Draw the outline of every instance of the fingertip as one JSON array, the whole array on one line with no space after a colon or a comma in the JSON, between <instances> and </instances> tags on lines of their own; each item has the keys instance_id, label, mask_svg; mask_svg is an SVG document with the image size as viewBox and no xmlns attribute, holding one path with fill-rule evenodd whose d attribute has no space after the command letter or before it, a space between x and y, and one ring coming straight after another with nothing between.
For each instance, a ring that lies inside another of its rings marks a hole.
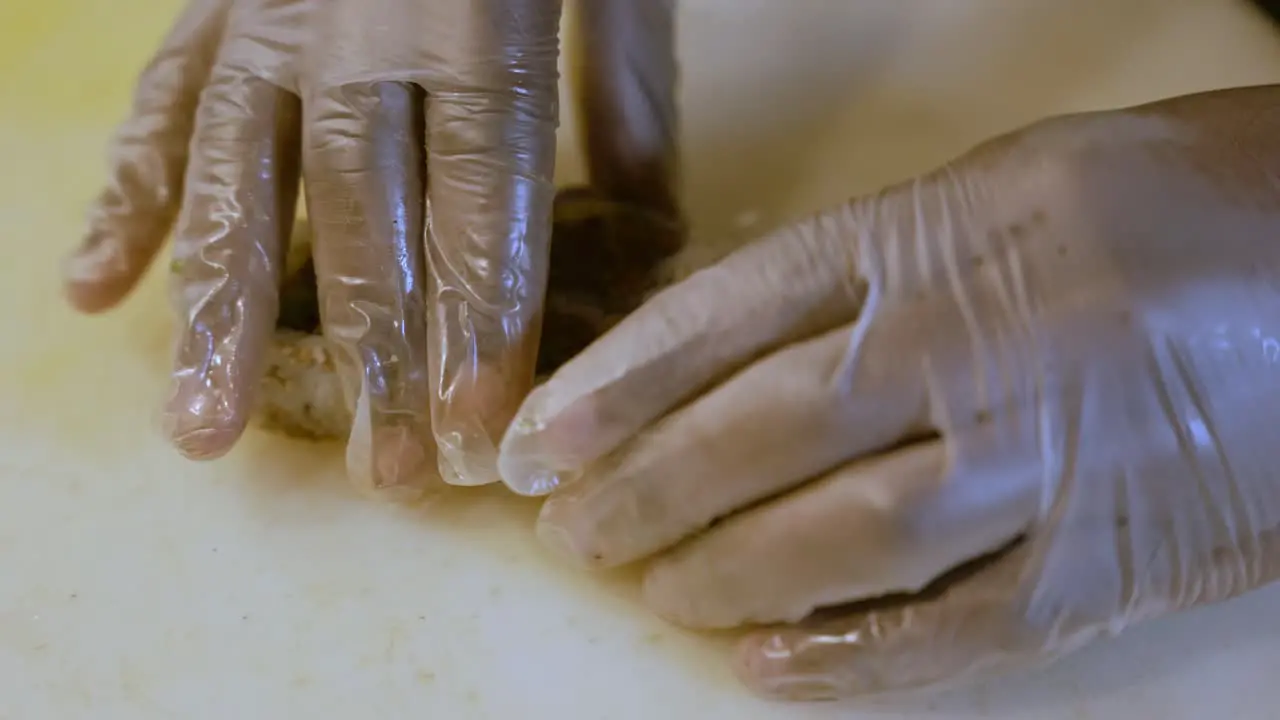
<instances>
[{"instance_id":1,"label":"fingertip","mask_svg":"<svg viewBox=\"0 0 1280 720\"><path fill-rule=\"evenodd\" d=\"M642 581L641 594L646 607L657 616L676 625L693 630L719 630L733 627L739 623L726 619L719 602L712 593L697 586L708 577L700 569L687 564L682 560L680 551L653 560L646 570Z\"/></svg>"},{"instance_id":2,"label":"fingertip","mask_svg":"<svg viewBox=\"0 0 1280 720\"><path fill-rule=\"evenodd\" d=\"M432 481L430 465L431 456L424 444L409 427L383 427L376 430L372 437L372 477L371 488L380 498L396 502L410 502L423 497Z\"/></svg>"},{"instance_id":3,"label":"fingertip","mask_svg":"<svg viewBox=\"0 0 1280 720\"><path fill-rule=\"evenodd\" d=\"M77 311L84 314L98 314L106 311L116 306L123 297L124 293L113 283L98 281L74 279L66 278L63 282L63 295L70 306Z\"/></svg>"},{"instance_id":4,"label":"fingertip","mask_svg":"<svg viewBox=\"0 0 1280 720\"><path fill-rule=\"evenodd\" d=\"M426 453L422 446L407 428L381 428L374 435L374 459L379 485L384 487L408 484L420 477L426 461Z\"/></svg>"},{"instance_id":5,"label":"fingertip","mask_svg":"<svg viewBox=\"0 0 1280 720\"><path fill-rule=\"evenodd\" d=\"M426 493L431 480L431 472L427 454L420 443L400 428L383 428L374 432L367 448L361 448L353 442L348 444L347 463L348 474L354 486L363 492L378 499L393 502L412 502L422 498Z\"/></svg>"},{"instance_id":6,"label":"fingertip","mask_svg":"<svg viewBox=\"0 0 1280 720\"><path fill-rule=\"evenodd\" d=\"M502 437L497 462L499 475L504 483L515 493L528 496L546 495L581 476L581 467L594 456L594 430L597 426L594 404L587 398L582 398L557 410L553 396L556 388L550 383L534 390L525 401Z\"/></svg>"},{"instance_id":7,"label":"fingertip","mask_svg":"<svg viewBox=\"0 0 1280 720\"><path fill-rule=\"evenodd\" d=\"M821 672L806 671L797 667L796 643L803 633L790 627L754 632L740 640L735 650L731 664L735 676L750 690L767 699L786 701L806 701L837 700L844 694L830 678Z\"/></svg>"},{"instance_id":8,"label":"fingertip","mask_svg":"<svg viewBox=\"0 0 1280 720\"><path fill-rule=\"evenodd\" d=\"M71 306L82 313L93 314L103 312L117 305L129 292L137 282L139 275L119 243L105 238L91 236L83 245L66 256L61 269L65 297Z\"/></svg>"},{"instance_id":9,"label":"fingertip","mask_svg":"<svg viewBox=\"0 0 1280 720\"><path fill-rule=\"evenodd\" d=\"M568 530L557 525L540 519L536 526L535 534L537 538L546 548L559 557L573 561L581 565L585 565L582 561L584 555L574 537Z\"/></svg>"},{"instance_id":10,"label":"fingertip","mask_svg":"<svg viewBox=\"0 0 1280 720\"><path fill-rule=\"evenodd\" d=\"M188 430L171 433L171 441L179 452L187 459L197 461L215 460L223 456L234 446L240 435L238 430L227 428L196 428Z\"/></svg>"},{"instance_id":11,"label":"fingertip","mask_svg":"<svg viewBox=\"0 0 1280 720\"><path fill-rule=\"evenodd\" d=\"M466 371L444 392L438 393L432 400L438 407L433 428L439 455L440 473L445 482L452 485L473 486L489 484L501 480L498 465L499 441L528 389L529 382L518 372L508 367L477 363L472 370Z\"/></svg>"},{"instance_id":12,"label":"fingertip","mask_svg":"<svg viewBox=\"0 0 1280 720\"><path fill-rule=\"evenodd\" d=\"M358 401L351 432L347 441L346 460L348 475L353 485L361 491L379 499L394 502L412 502L422 498L435 479L431 469L433 457L429 445L423 442L412 426L380 423L374 427L367 393L362 393Z\"/></svg>"},{"instance_id":13,"label":"fingertip","mask_svg":"<svg viewBox=\"0 0 1280 720\"><path fill-rule=\"evenodd\" d=\"M235 444L243 432L245 425L229 408L227 403L213 393L199 393L194 396L186 395L179 392L169 404L164 417L165 432L171 443L186 459L200 461L217 459L225 455Z\"/></svg>"},{"instance_id":14,"label":"fingertip","mask_svg":"<svg viewBox=\"0 0 1280 720\"><path fill-rule=\"evenodd\" d=\"M547 549L557 556L583 568L598 568L605 565L605 554L601 548L590 541L592 533L583 533L575 529L572 516L561 511L565 504L552 499L545 503L540 512L535 531L536 537Z\"/></svg>"},{"instance_id":15,"label":"fingertip","mask_svg":"<svg viewBox=\"0 0 1280 720\"><path fill-rule=\"evenodd\" d=\"M455 424L451 430L437 431L435 435L438 453L437 464L440 475L446 484L458 486L479 486L498 482L497 451L487 433L474 427Z\"/></svg>"},{"instance_id":16,"label":"fingertip","mask_svg":"<svg viewBox=\"0 0 1280 720\"><path fill-rule=\"evenodd\" d=\"M560 470L556 470L549 466L548 458L518 450L510 450L505 439L502 448L499 452L497 462L497 473L506 487L516 494L529 497L547 496L562 485L575 479L575 474Z\"/></svg>"}]
</instances>

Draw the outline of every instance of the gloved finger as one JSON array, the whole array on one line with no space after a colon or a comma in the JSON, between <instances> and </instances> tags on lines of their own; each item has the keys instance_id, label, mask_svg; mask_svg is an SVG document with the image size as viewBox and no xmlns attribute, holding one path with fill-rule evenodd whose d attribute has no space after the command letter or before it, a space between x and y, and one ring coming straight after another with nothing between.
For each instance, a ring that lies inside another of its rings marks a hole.
<instances>
[{"instance_id":1,"label":"gloved finger","mask_svg":"<svg viewBox=\"0 0 1280 720\"><path fill-rule=\"evenodd\" d=\"M278 310L278 289L297 197L300 109L297 97L228 63L217 68L202 96L193 138L182 214L175 238L172 289L182 325L176 349L171 393L164 410L167 435L183 454L195 459L214 458L228 451L242 432L252 410Z\"/></svg>"},{"instance_id":2,"label":"gloved finger","mask_svg":"<svg viewBox=\"0 0 1280 720\"><path fill-rule=\"evenodd\" d=\"M845 238L845 212L835 211L788 228L663 291L562 368L525 401L503 440L500 468L503 479L516 493L543 494L580 474L583 466L618 447L621 442L698 392L773 349L852 321L864 297L855 252Z\"/></svg>"},{"instance_id":3,"label":"gloved finger","mask_svg":"<svg viewBox=\"0 0 1280 720\"><path fill-rule=\"evenodd\" d=\"M656 560L647 571L644 584L646 602L655 612L681 625L700 628L725 628L751 623L794 622L823 607L900 592L916 592L953 568L1004 545L1029 527L1039 508L1039 476L1029 465L996 463L957 470L951 465L944 441L936 440L864 460L856 461L799 490L736 515Z\"/></svg>"},{"instance_id":4,"label":"gloved finger","mask_svg":"<svg viewBox=\"0 0 1280 720\"><path fill-rule=\"evenodd\" d=\"M748 687L767 697L789 700L820 700L893 694L927 688L933 690L1029 665L1035 661L1048 659L1054 650L1052 617L1037 623L1024 613L1018 598L1020 577L1030 550L1021 544L1000 556L955 572L955 579L944 580L925 597L897 596L873 603L871 609L828 610L797 625L763 629L750 633L740 641L733 661L735 673Z\"/></svg>"},{"instance_id":5,"label":"gloved finger","mask_svg":"<svg viewBox=\"0 0 1280 720\"><path fill-rule=\"evenodd\" d=\"M611 201L644 208L667 221L658 227L669 227L669 232L660 232L645 241L656 258L668 257L683 244L683 224L680 219L677 108L677 69L675 39L675 0L599 0L577 4L576 34L580 50L573 72L574 88L579 107L590 185Z\"/></svg>"},{"instance_id":6,"label":"gloved finger","mask_svg":"<svg viewBox=\"0 0 1280 720\"><path fill-rule=\"evenodd\" d=\"M355 413L348 442L347 463L349 476L359 487L407 499L420 494L434 480L427 369L427 326L421 234L423 227L423 133L420 89L394 81L368 85L351 85L315 92L307 102L305 168L309 215L315 232L314 249L324 333L335 345L346 396Z\"/></svg>"},{"instance_id":7,"label":"gloved finger","mask_svg":"<svg viewBox=\"0 0 1280 720\"><path fill-rule=\"evenodd\" d=\"M810 341L790 346L752 365L587 467L582 478L561 488L544 503L539 520L539 535L555 548L587 564L610 566L626 563L666 548L737 510L790 489L857 457L927 432L928 404L923 371L902 355L894 336L916 331L910 324L889 321L876 323L852 355L850 349L851 326L842 327Z\"/></svg>"},{"instance_id":8,"label":"gloved finger","mask_svg":"<svg viewBox=\"0 0 1280 720\"><path fill-rule=\"evenodd\" d=\"M1280 533L1264 534L1243 559L1234 543L1196 557L1170 549L1126 558L1131 564L1118 573L1110 562L1097 563L1097 537L1107 538L1132 554L1137 518L1123 512L1070 518L1066 527L1037 527L1026 540L953 571L917 596L896 596L859 607L823 611L797 625L756 631L741 639L735 658L735 672L748 686L765 695L783 699L810 700L897 693L923 689L932 691L1046 663L1137 623L1198 604L1225 600L1258 585L1238 581L1243 573L1258 572L1258 581L1280 575L1280 563L1271 560L1280 544ZM1179 565L1178 577L1202 578L1191 593L1171 593L1164 572L1151 568L1164 562L1158 556L1164 553ZM1077 571L1065 573L1058 561L1065 557L1078 564ZM1123 511L1124 499L1110 509ZM1062 513L1054 511L1054 522L1063 520ZM1124 593L1106 595L1108 587Z\"/></svg>"},{"instance_id":9,"label":"gloved finger","mask_svg":"<svg viewBox=\"0 0 1280 720\"><path fill-rule=\"evenodd\" d=\"M209 77L224 28L229 0L192 0L183 11L159 49L139 77L129 118L118 127L110 148L108 181L88 213L88 230L79 248L68 257L63 269L67 298L81 312L99 312L117 305L140 280L163 243L178 212L187 160L200 92Z\"/></svg>"},{"instance_id":10,"label":"gloved finger","mask_svg":"<svg viewBox=\"0 0 1280 720\"><path fill-rule=\"evenodd\" d=\"M427 105L428 162L426 245L429 271L430 337L432 427L436 438L441 476L451 484L474 485L497 481L497 442L533 382L546 282L552 205L557 93L553 68L556 54L555 25L546 37L538 37L528 44L529 69L499 82L517 82L514 90L431 89Z\"/></svg>"}]
</instances>

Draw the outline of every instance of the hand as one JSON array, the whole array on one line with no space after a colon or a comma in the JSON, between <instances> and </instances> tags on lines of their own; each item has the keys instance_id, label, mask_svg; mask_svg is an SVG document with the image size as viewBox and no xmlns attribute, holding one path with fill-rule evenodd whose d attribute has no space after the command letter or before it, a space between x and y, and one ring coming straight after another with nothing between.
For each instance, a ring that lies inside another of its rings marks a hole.
<instances>
[{"instance_id":1,"label":"hand","mask_svg":"<svg viewBox=\"0 0 1280 720\"><path fill-rule=\"evenodd\" d=\"M115 306L143 276L176 218L172 276L175 301L183 323L176 353L172 394L165 410L167 433L183 453L197 459L225 454L241 434L251 412L278 310L278 290L301 173L315 239L314 252L325 335L336 344L346 395L356 412L348 448L349 472L361 485L415 494L439 472L450 483L496 481L496 441L532 382L540 306L546 282L556 118L559 0L192 0L140 80L131 117L121 126L112 149L110 181L91 212L87 240L66 266L68 294L75 307L94 313Z\"/></svg>"},{"instance_id":2,"label":"hand","mask_svg":"<svg viewBox=\"0 0 1280 720\"><path fill-rule=\"evenodd\" d=\"M739 675L760 692L791 698L821 698L931 687L1056 656L1142 620L1238 595L1280 576L1280 475L1276 474L1280 376L1280 86L1205 93L1136 108L1053 119L984 145L931 174L787 228L660 294L531 394L502 441L499 467L506 482L523 494L555 491L543 506L538 531L547 543L590 566L613 566L648 558L644 596L656 613L693 629L775 624L746 635L736 656Z\"/></svg>"}]
</instances>

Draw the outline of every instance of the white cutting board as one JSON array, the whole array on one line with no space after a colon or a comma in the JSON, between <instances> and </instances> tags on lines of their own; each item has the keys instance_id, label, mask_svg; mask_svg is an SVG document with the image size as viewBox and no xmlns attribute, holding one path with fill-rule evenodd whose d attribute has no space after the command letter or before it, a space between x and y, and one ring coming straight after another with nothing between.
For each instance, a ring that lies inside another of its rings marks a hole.
<instances>
[{"instance_id":1,"label":"white cutting board","mask_svg":"<svg viewBox=\"0 0 1280 720\"><path fill-rule=\"evenodd\" d=\"M58 301L57 261L78 236L82 208L101 180L103 143L125 107L132 78L177 8L166 0L9 0L0 6L0 300L0 720L387 718L727 719L838 718L1275 718L1280 702L1280 592L1263 592L1230 605L1140 629L1044 673L865 714L848 706L791 706L762 703L743 694L723 667L724 645L670 629L642 612L627 577L602 581L558 566L529 541L535 506L490 492L470 493L429 511L385 507L356 497L342 482L338 451L251 434L229 458L213 464L184 463L161 442L156 421L166 341L161 284L153 281L121 311L102 319L75 318ZM934 165L979 139L1046 114L1127 103L1211 87L1280 80L1280 36L1232 0L686 0L681 13L689 193L699 236L727 243L796 214ZM562 167L570 175L577 163L569 152Z\"/></svg>"}]
</instances>

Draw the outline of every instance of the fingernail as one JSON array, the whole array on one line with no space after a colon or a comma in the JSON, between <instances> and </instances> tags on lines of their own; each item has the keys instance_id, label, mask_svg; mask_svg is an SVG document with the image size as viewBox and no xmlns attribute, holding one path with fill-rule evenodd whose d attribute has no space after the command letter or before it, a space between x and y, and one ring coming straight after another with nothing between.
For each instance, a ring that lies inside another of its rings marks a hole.
<instances>
[{"instance_id":1,"label":"fingernail","mask_svg":"<svg viewBox=\"0 0 1280 720\"><path fill-rule=\"evenodd\" d=\"M582 553L570 532L559 526L550 523L539 521L536 527L535 533L537 538L548 550L559 556L573 561L577 564L582 564Z\"/></svg>"},{"instance_id":2,"label":"fingernail","mask_svg":"<svg viewBox=\"0 0 1280 720\"><path fill-rule=\"evenodd\" d=\"M462 477L452 464L443 454L437 457L437 469L443 481L448 485L461 486L466 486Z\"/></svg>"},{"instance_id":3,"label":"fingernail","mask_svg":"<svg viewBox=\"0 0 1280 720\"><path fill-rule=\"evenodd\" d=\"M435 436L438 452L438 463L441 476L447 484L460 486L479 486L497 482L499 478L496 463L497 452L488 436L478 428L467 428L448 431L436 431Z\"/></svg>"},{"instance_id":4,"label":"fingernail","mask_svg":"<svg viewBox=\"0 0 1280 720\"><path fill-rule=\"evenodd\" d=\"M464 372L460 372L451 384L447 402L439 403L433 428L438 454L440 473L447 484L466 486L486 485L499 481L497 439L506 428L515 412L519 401L529 388L510 375L511 367L500 363L480 363Z\"/></svg>"},{"instance_id":5,"label":"fingernail","mask_svg":"<svg viewBox=\"0 0 1280 720\"><path fill-rule=\"evenodd\" d=\"M373 436L373 451L372 455L375 472L373 483L375 490L382 491L397 488L416 487L420 490L426 483L427 454L421 442L416 439L409 428L399 427L379 428Z\"/></svg>"},{"instance_id":6,"label":"fingernail","mask_svg":"<svg viewBox=\"0 0 1280 720\"><path fill-rule=\"evenodd\" d=\"M200 428L181 433L170 435L172 442L180 453L189 460L201 461L218 459L226 454L233 447L238 433L229 430L210 428Z\"/></svg>"},{"instance_id":7,"label":"fingernail","mask_svg":"<svg viewBox=\"0 0 1280 720\"><path fill-rule=\"evenodd\" d=\"M582 423L574 423L572 415L567 423L562 416L555 418L554 423L539 417L543 406L541 392L536 390L522 408L502 439L497 462L498 473L504 483L515 493L528 496L537 496L549 494L562 485L576 480L581 473L569 459L574 440L581 440L581 434L589 431L585 428L578 430Z\"/></svg>"},{"instance_id":8,"label":"fingernail","mask_svg":"<svg viewBox=\"0 0 1280 720\"><path fill-rule=\"evenodd\" d=\"M218 392L211 390L187 395L177 389L168 403L164 421L166 434L170 441L182 455L191 460L211 460L225 455L235 443L243 429L229 410L225 401Z\"/></svg>"},{"instance_id":9,"label":"fingernail","mask_svg":"<svg viewBox=\"0 0 1280 720\"><path fill-rule=\"evenodd\" d=\"M73 307L83 312L90 313L101 311L113 305L127 288L128 268L119 244L104 238L91 236L78 248L67 255L62 262L62 273L66 297Z\"/></svg>"},{"instance_id":10,"label":"fingernail","mask_svg":"<svg viewBox=\"0 0 1280 720\"><path fill-rule=\"evenodd\" d=\"M537 453L539 426L522 409L521 414L514 419L501 441L497 462L498 474L504 484L515 493L527 496L547 495L559 485L557 474L543 462Z\"/></svg>"},{"instance_id":11,"label":"fingernail","mask_svg":"<svg viewBox=\"0 0 1280 720\"><path fill-rule=\"evenodd\" d=\"M829 681L821 677L795 673L790 669L791 651L776 635L748 636L740 642L733 665L734 673L743 684L762 696L770 699L794 701L810 701L833 700L840 698L839 690Z\"/></svg>"},{"instance_id":12,"label":"fingernail","mask_svg":"<svg viewBox=\"0 0 1280 720\"><path fill-rule=\"evenodd\" d=\"M578 474L565 471L558 471L546 466L536 456L522 455L504 450L498 456L498 473L505 485L517 494L527 496L541 496L549 494L562 485L575 480Z\"/></svg>"},{"instance_id":13,"label":"fingernail","mask_svg":"<svg viewBox=\"0 0 1280 720\"><path fill-rule=\"evenodd\" d=\"M378 500L395 503L410 503L422 499L433 484L433 473L428 450L409 427L381 427L371 432L356 432L357 425L353 425L353 432L348 440L346 460L349 479L358 490Z\"/></svg>"}]
</instances>

